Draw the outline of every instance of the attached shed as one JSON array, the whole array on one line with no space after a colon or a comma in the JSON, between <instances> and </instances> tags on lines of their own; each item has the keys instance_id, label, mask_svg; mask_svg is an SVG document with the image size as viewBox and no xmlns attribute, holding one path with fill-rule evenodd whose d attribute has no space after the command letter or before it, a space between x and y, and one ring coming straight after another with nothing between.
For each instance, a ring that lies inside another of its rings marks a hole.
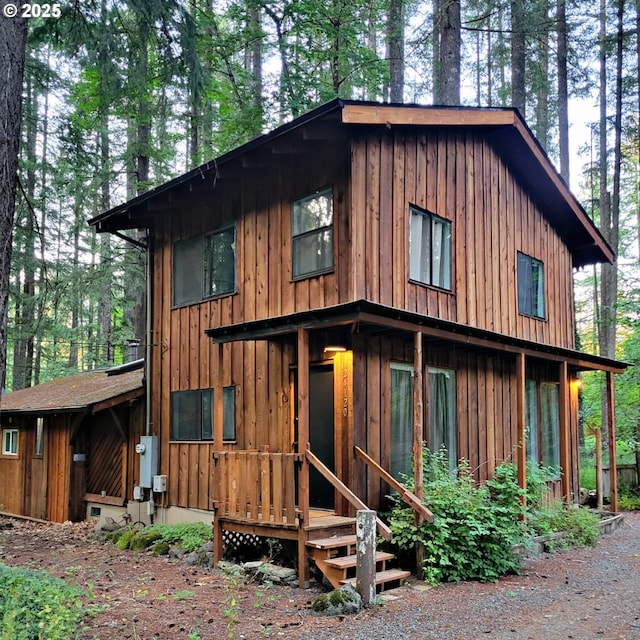
<instances>
[{"instance_id":1,"label":"attached shed","mask_svg":"<svg viewBox=\"0 0 640 640\"><path fill-rule=\"evenodd\" d=\"M135 468L135 445L144 429L144 406L143 361L107 370L89 372L58 379L2 396L0 403L0 422L2 433L2 447L0 451L0 511L57 522L85 520L88 503L123 506L133 491Z\"/></svg>"}]
</instances>

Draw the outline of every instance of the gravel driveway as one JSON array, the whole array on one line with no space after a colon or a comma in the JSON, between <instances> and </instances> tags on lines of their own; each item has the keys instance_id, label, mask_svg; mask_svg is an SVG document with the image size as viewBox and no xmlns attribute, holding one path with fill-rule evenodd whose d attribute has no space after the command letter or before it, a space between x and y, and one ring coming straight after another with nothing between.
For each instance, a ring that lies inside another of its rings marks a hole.
<instances>
[{"instance_id":1,"label":"gravel driveway","mask_svg":"<svg viewBox=\"0 0 640 640\"><path fill-rule=\"evenodd\" d=\"M90 541L91 523L56 525L0 521L0 562L43 570L92 592L90 604L100 612L88 618L81 636L82 640L221 640L225 638L281 638L295 640L472 640L491 636L491 640L640 639L640 513L626 513L623 527L599 540L596 548L574 550L526 560L522 576L507 576L495 584L461 583L432 588L415 582L389 592L384 603L348 617L319 617L310 614L310 606L321 590L318 586L308 590L233 583L221 571L184 566L174 561L118 550L112 545Z\"/></svg>"}]
</instances>

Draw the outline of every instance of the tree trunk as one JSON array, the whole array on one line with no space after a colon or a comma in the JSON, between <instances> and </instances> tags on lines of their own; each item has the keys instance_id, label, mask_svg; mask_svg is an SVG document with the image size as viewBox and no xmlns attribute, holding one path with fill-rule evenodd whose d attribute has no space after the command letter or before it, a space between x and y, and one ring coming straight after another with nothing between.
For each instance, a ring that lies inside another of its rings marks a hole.
<instances>
[{"instance_id":1,"label":"tree trunk","mask_svg":"<svg viewBox=\"0 0 640 640\"><path fill-rule=\"evenodd\" d=\"M525 117L526 98L525 81L525 52L526 48L525 39L525 15L524 0L511 0L511 7L511 94L512 106L518 109L523 117Z\"/></svg>"},{"instance_id":2,"label":"tree trunk","mask_svg":"<svg viewBox=\"0 0 640 640\"><path fill-rule=\"evenodd\" d=\"M0 20L0 98L0 175L0 391L4 389L6 376L7 352L7 327L11 262L20 136L22 97L22 88L26 46L27 24L26 20L18 17L10 19L3 17ZM5 0L0 0L0 7L2 11L11 4Z\"/></svg>"},{"instance_id":3,"label":"tree trunk","mask_svg":"<svg viewBox=\"0 0 640 640\"><path fill-rule=\"evenodd\" d=\"M568 114L568 83L567 60L568 45L567 36L566 5L566 0L558 0L557 7L557 78L558 110L559 144L560 173L566 183L570 185L569 125Z\"/></svg>"},{"instance_id":4,"label":"tree trunk","mask_svg":"<svg viewBox=\"0 0 640 640\"><path fill-rule=\"evenodd\" d=\"M549 30L548 26L549 20L549 9L547 0L542 0L540 4L537 14L540 26L537 29L537 36L536 40L538 51L538 57L540 70L538 76L536 91L535 133L536 137L544 149L548 151L549 145L549 131L550 127L549 120Z\"/></svg>"},{"instance_id":5,"label":"tree trunk","mask_svg":"<svg viewBox=\"0 0 640 640\"><path fill-rule=\"evenodd\" d=\"M440 37L436 87L438 92L433 94L435 104L460 105L460 55L461 39L460 0L442 0L439 19L441 22L439 30Z\"/></svg>"},{"instance_id":6,"label":"tree trunk","mask_svg":"<svg viewBox=\"0 0 640 640\"><path fill-rule=\"evenodd\" d=\"M389 100L393 103L399 103L403 102L404 96L404 0L390 0L388 15L387 42L387 51L389 63Z\"/></svg>"}]
</instances>

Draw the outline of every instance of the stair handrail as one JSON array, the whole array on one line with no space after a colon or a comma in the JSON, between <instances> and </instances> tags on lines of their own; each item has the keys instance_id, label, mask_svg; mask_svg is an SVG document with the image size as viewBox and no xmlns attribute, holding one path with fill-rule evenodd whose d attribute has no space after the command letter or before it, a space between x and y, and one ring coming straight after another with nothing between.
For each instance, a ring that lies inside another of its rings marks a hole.
<instances>
[{"instance_id":1,"label":"stair handrail","mask_svg":"<svg viewBox=\"0 0 640 640\"><path fill-rule=\"evenodd\" d=\"M409 505L414 511L417 514L429 522L433 522L434 518L433 514L427 507L423 505L420 499L406 487L398 481L372 458L361 448L355 444L354 449L357 456L361 459L380 476L383 481L384 481L397 491L403 501Z\"/></svg>"},{"instance_id":2,"label":"stair handrail","mask_svg":"<svg viewBox=\"0 0 640 640\"><path fill-rule=\"evenodd\" d=\"M314 466L323 477L332 484L334 488L356 508L367 510L369 509L365 503L359 498L341 481L333 473L330 469L307 448L305 454L307 461ZM392 533L388 526L377 517L376 522L378 533L386 540L391 540Z\"/></svg>"}]
</instances>

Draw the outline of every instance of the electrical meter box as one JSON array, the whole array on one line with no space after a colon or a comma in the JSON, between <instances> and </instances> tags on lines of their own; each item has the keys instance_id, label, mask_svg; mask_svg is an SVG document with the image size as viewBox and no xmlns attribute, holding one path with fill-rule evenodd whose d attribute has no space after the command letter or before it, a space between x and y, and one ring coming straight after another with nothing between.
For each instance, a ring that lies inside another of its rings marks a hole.
<instances>
[{"instance_id":1,"label":"electrical meter box","mask_svg":"<svg viewBox=\"0 0 640 640\"><path fill-rule=\"evenodd\" d=\"M147 488L153 488L153 480L158 471L158 440L157 436L141 436L140 442L136 447L136 451L140 456L140 486Z\"/></svg>"},{"instance_id":2,"label":"electrical meter box","mask_svg":"<svg viewBox=\"0 0 640 640\"><path fill-rule=\"evenodd\" d=\"M158 493L165 493L167 490L167 475L155 475L153 478L153 492Z\"/></svg>"}]
</instances>

